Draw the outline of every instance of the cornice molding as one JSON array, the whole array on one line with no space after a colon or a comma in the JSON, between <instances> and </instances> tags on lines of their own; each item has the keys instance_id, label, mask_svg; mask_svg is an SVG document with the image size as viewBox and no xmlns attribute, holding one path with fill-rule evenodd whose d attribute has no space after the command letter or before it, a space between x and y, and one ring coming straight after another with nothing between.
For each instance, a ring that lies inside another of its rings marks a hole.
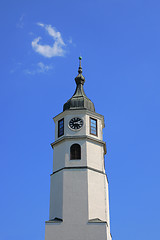
<instances>
[{"instance_id":1,"label":"cornice molding","mask_svg":"<svg viewBox=\"0 0 160 240\"><path fill-rule=\"evenodd\" d=\"M95 224L99 223L97 224L101 223L102 224L103 223L107 225L108 227L108 225L107 221L102 220L98 218L94 218L96 219L92 219L88 220L88 223L95 223L93 224L97 223Z\"/></svg>"},{"instance_id":2,"label":"cornice molding","mask_svg":"<svg viewBox=\"0 0 160 240\"><path fill-rule=\"evenodd\" d=\"M54 146L64 141L69 140L74 140L78 139L79 140L83 139L94 142L101 144L104 146L104 154L105 154L107 153L106 142L103 141L86 135L82 135L80 136L64 136L55 141L56 142L51 143L51 146L54 150Z\"/></svg>"},{"instance_id":3,"label":"cornice molding","mask_svg":"<svg viewBox=\"0 0 160 240\"><path fill-rule=\"evenodd\" d=\"M76 167L66 167L59 169L55 171L51 174L49 175L51 176L61 171L66 170L76 169L76 170L80 169L78 170L84 170L82 169L94 171L98 173L102 174L106 176L107 181L108 183L108 178L106 173L102 171L89 167L85 166L78 166Z\"/></svg>"}]
</instances>

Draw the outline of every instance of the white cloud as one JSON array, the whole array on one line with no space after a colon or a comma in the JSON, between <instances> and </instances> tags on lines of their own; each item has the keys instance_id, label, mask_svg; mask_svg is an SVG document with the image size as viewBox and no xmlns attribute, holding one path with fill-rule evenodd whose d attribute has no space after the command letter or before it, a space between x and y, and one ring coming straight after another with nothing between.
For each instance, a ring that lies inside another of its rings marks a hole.
<instances>
[{"instance_id":1,"label":"white cloud","mask_svg":"<svg viewBox=\"0 0 160 240\"><path fill-rule=\"evenodd\" d=\"M25 68L24 73L31 75L34 75L38 73L46 73L50 70L54 68L53 67L52 65L45 65L44 63L40 62L39 63L38 62L35 68L36 69L29 70L31 69L26 69Z\"/></svg>"},{"instance_id":2,"label":"white cloud","mask_svg":"<svg viewBox=\"0 0 160 240\"><path fill-rule=\"evenodd\" d=\"M44 24L42 23L37 23L38 26L44 27Z\"/></svg>"},{"instance_id":3,"label":"white cloud","mask_svg":"<svg viewBox=\"0 0 160 240\"><path fill-rule=\"evenodd\" d=\"M40 68L39 69L38 68L39 72L47 72L54 67L51 65L45 65L44 63L40 62L36 65Z\"/></svg>"},{"instance_id":4,"label":"white cloud","mask_svg":"<svg viewBox=\"0 0 160 240\"><path fill-rule=\"evenodd\" d=\"M56 29L50 25L46 25L42 23L37 23L37 25L45 29L49 35L53 38L54 41L52 46L48 45L44 45L39 43L41 39L41 37L39 37L35 38L32 42L32 48L38 53L44 56L44 57L51 58L57 56L64 56L65 52L64 48L65 48L66 45L63 40L60 32L56 31Z\"/></svg>"}]
</instances>

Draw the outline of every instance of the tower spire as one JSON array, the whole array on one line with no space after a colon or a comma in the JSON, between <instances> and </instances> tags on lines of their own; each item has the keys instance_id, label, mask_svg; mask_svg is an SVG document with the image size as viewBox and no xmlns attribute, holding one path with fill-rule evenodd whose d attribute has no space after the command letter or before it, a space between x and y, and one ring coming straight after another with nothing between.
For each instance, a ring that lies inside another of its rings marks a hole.
<instances>
[{"instance_id":1,"label":"tower spire","mask_svg":"<svg viewBox=\"0 0 160 240\"><path fill-rule=\"evenodd\" d=\"M79 63L78 74L75 79L76 85L77 85L76 88L75 92L71 98L65 103L63 107L63 111L71 109L73 110L82 109L86 109L94 112L95 110L94 104L93 103L85 94L83 87L85 80L84 76L82 74L82 69L81 62L82 58L80 55L79 59Z\"/></svg>"}]
</instances>

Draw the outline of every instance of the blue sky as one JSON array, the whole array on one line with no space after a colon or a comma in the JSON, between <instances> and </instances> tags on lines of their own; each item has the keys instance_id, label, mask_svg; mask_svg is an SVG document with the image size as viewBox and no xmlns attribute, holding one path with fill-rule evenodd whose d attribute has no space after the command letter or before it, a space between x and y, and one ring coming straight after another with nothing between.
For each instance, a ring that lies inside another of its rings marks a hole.
<instances>
[{"instance_id":1,"label":"blue sky","mask_svg":"<svg viewBox=\"0 0 160 240\"><path fill-rule=\"evenodd\" d=\"M104 139L107 144L106 169L109 180L110 200L111 230L114 240L142 240L159 239L160 184L159 174L160 164L160 49L160 2L156 0L137 0L131 1L121 0L103 1L105 0L57 1L18 0L12 1L7 0L0 3L0 28L1 32L0 47L1 56L0 60L1 72L0 90L1 124L0 146L1 172L0 176L1 192L0 205L1 209L0 226L0 235L2 240L44 240L44 222L49 218L49 194L50 174L52 170L53 153L50 144L54 139L54 124L52 118L62 111L63 104L72 96L75 88L74 78L77 74L79 54L83 57L82 61L83 73L86 79L85 88L86 95L94 102L97 112L104 115L105 119Z\"/></svg>"}]
</instances>

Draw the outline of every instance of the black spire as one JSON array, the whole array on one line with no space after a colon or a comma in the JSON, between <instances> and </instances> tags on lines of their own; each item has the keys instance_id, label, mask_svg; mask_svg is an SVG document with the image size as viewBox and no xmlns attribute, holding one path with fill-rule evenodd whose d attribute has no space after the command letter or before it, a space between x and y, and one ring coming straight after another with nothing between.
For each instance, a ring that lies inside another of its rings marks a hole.
<instances>
[{"instance_id":1,"label":"black spire","mask_svg":"<svg viewBox=\"0 0 160 240\"><path fill-rule=\"evenodd\" d=\"M83 87L85 80L84 76L82 74L82 70L81 63L82 57L79 57L79 65L78 74L75 80L77 86L74 95L65 103L63 107L63 111L68 110L85 109L87 109L91 111L95 111L94 105L90 99L88 98L87 97L84 92Z\"/></svg>"}]
</instances>

